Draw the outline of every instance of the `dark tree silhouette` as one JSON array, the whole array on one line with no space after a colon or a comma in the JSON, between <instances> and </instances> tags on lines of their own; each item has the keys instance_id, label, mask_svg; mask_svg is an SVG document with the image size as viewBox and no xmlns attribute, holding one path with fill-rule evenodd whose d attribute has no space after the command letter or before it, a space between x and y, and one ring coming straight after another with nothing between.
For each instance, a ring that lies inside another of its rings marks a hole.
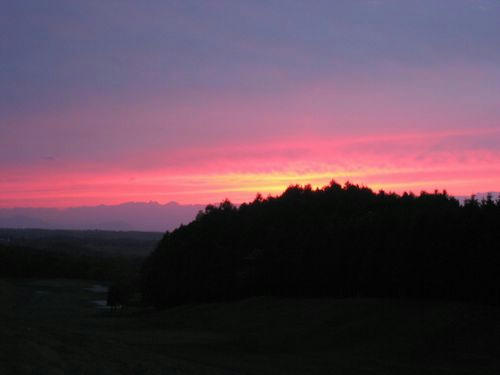
<instances>
[{"instance_id":1,"label":"dark tree silhouette","mask_svg":"<svg viewBox=\"0 0 500 375\"><path fill-rule=\"evenodd\" d=\"M185 303L234 299L255 295L351 297L356 296L398 298L441 298L493 303L500 303L500 229L500 202L488 198L479 202L473 197L462 205L444 192L399 195L382 191L375 193L368 188L348 183L342 186L333 181L326 187L314 190L309 186L291 186L279 196L264 198L259 194L253 202L236 207L226 200L217 206L207 206L192 223L165 234L157 248L145 262L142 271L142 291L146 302L162 307Z\"/></svg>"}]
</instances>

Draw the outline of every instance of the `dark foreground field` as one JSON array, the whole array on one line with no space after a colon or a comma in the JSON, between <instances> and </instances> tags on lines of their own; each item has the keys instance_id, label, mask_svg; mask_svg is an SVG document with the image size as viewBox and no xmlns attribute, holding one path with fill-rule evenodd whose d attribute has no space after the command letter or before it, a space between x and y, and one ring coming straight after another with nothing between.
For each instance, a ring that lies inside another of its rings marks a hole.
<instances>
[{"instance_id":1,"label":"dark foreground field","mask_svg":"<svg viewBox=\"0 0 500 375\"><path fill-rule=\"evenodd\" d=\"M86 281L54 280L0 281L0 374L299 374L500 374L500 309L451 303L423 302L405 302L357 299L336 300L255 298L236 302L180 307L161 312L146 310L130 310L113 315L104 310L98 310L91 300L105 299L105 295L83 289L94 284Z\"/></svg>"}]
</instances>

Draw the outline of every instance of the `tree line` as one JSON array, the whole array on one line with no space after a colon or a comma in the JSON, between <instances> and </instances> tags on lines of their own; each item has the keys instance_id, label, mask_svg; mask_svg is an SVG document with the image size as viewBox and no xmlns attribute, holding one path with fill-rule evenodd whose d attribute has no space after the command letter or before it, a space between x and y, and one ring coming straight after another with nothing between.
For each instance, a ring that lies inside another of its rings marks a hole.
<instances>
[{"instance_id":1,"label":"tree line","mask_svg":"<svg viewBox=\"0 0 500 375\"><path fill-rule=\"evenodd\" d=\"M137 285L138 275L144 258L135 257L109 256L104 257L90 253L90 254L71 253L67 251L49 250L42 250L24 246L4 244L0 244L0 277L5 278L57 278L80 279L110 281L114 283L123 283L122 280L134 280Z\"/></svg>"},{"instance_id":2,"label":"tree line","mask_svg":"<svg viewBox=\"0 0 500 375\"><path fill-rule=\"evenodd\" d=\"M486 199L479 201L472 197L462 205L444 191L420 194L375 192L366 187L347 183L343 186L333 181L320 189L297 185L291 186L279 196L263 198L260 194L251 202L236 207L227 200L216 206L210 205L198 214L194 221L165 234L155 250L145 261L141 273L141 288L145 302L160 308L181 304L235 299L258 295L305 297L331 297L430 298L459 300L499 304L500 297L500 200Z\"/></svg>"},{"instance_id":3,"label":"tree line","mask_svg":"<svg viewBox=\"0 0 500 375\"><path fill-rule=\"evenodd\" d=\"M130 232L93 230L16 229L0 228L0 244L24 247L74 255L91 255L100 257L117 256L135 257L136 256L143 257L149 254L155 247L158 242L162 237L162 233L129 231Z\"/></svg>"}]
</instances>

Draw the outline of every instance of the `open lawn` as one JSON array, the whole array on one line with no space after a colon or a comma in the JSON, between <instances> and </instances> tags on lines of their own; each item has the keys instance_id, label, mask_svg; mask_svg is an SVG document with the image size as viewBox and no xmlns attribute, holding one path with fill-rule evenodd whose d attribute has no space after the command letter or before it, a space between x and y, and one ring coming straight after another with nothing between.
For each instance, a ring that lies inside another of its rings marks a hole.
<instances>
[{"instance_id":1,"label":"open lawn","mask_svg":"<svg viewBox=\"0 0 500 375\"><path fill-rule=\"evenodd\" d=\"M98 283L69 280L25 280L21 281L0 281L0 374L300 374L500 374L500 308L455 303L364 299L329 300L321 299L280 299L261 297L234 302L184 306L159 312L147 309L131 309L113 314L96 306L92 301L105 299L105 294L86 289Z\"/></svg>"}]
</instances>

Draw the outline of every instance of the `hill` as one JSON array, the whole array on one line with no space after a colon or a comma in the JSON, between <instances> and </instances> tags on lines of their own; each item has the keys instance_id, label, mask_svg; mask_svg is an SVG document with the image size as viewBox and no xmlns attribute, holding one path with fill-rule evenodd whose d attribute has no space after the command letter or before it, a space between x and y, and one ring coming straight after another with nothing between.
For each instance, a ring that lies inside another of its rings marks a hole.
<instances>
[{"instance_id":1,"label":"hill","mask_svg":"<svg viewBox=\"0 0 500 375\"><path fill-rule=\"evenodd\" d=\"M260 374L334 374L434 374L438 375L453 374L498 374L500 370L500 324L498 308L455 303L410 300L405 301L370 299L306 299L261 297L226 303L215 303L177 307L161 312L133 308L120 314L110 314L97 309L91 300L105 297L89 291L90 282L62 280L31 280L12 283L0 282L0 317L3 323L0 327L0 373L5 374L141 374Z\"/></svg>"}]
</instances>

